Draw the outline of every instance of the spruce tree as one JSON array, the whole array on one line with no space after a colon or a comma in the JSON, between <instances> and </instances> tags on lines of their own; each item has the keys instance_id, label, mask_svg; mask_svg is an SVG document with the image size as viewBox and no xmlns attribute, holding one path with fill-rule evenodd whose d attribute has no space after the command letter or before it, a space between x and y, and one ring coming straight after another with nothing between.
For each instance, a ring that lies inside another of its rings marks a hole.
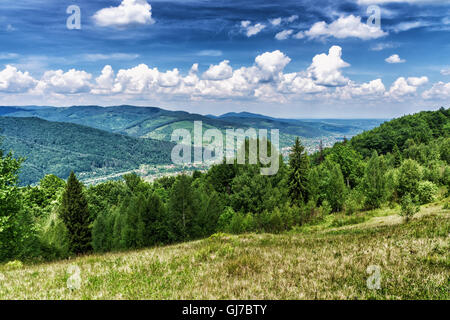
<instances>
[{"instance_id":1,"label":"spruce tree","mask_svg":"<svg viewBox=\"0 0 450 320\"><path fill-rule=\"evenodd\" d=\"M393 153L394 159L394 167L396 168L400 167L401 163L402 163L403 159L402 155L396 143L393 148L392 155Z\"/></svg>"},{"instance_id":2,"label":"spruce tree","mask_svg":"<svg viewBox=\"0 0 450 320\"><path fill-rule=\"evenodd\" d=\"M289 157L290 172L289 173L289 195L291 200L293 204L300 205L306 203L308 199L308 186L309 164L309 160L308 156L305 151L305 149L302 145L299 138L297 137L291 153Z\"/></svg>"},{"instance_id":3,"label":"spruce tree","mask_svg":"<svg viewBox=\"0 0 450 320\"><path fill-rule=\"evenodd\" d=\"M83 186L77 179L73 171L71 173L67 182L66 188L62 198L62 201L60 211L60 217L64 223L68 231L70 251L76 254L80 254L85 253L91 250L91 239L90 218L87 200L83 192Z\"/></svg>"}]
</instances>

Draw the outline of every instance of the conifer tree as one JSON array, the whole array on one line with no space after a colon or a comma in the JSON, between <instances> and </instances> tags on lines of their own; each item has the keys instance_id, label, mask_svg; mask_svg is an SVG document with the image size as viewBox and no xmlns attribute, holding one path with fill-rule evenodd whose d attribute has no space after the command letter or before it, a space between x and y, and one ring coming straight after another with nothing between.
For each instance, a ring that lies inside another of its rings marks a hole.
<instances>
[{"instance_id":1,"label":"conifer tree","mask_svg":"<svg viewBox=\"0 0 450 320\"><path fill-rule=\"evenodd\" d=\"M305 149L302 145L299 138L297 137L291 153L289 157L290 172L289 173L289 195L291 200L293 204L300 205L307 202L308 198L308 186L309 164L309 160L308 156L305 151Z\"/></svg>"},{"instance_id":2,"label":"conifer tree","mask_svg":"<svg viewBox=\"0 0 450 320\"><path fill-rule=\"evenodd\" d=\"M77 179L73 171L71 172L62 199L60 210L60 216L68 231L70 251L76 254L81 254L90 251L91 247L91 239L90 218L87 200L83 192L83 186Z\"/></svg>"},{"instance_id":3,"label":"conifer tree","mask_svg":"<svg viewBox=\"0 0 450 320\"><path fill-rule=\"evenodd\" d=\"M403 160L402 155L396 143L393 148L392 155L393 153L394 159L394 167L396 168L400 167L401 164Z\"/></svg>"}]
</instances>

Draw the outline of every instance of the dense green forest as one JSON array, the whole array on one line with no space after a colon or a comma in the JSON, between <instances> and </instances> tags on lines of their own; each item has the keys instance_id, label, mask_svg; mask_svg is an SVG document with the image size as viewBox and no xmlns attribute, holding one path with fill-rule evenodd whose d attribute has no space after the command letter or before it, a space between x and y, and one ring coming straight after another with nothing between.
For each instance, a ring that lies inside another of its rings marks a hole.
<instances>
[{"instance_id":1,"label":"dense green forest","mask_svg":"<svg viewBox=\"0 0 450 320\"><path fill-rule=\"evenodd\" d=\"M0 117L0 136L4 136L2 148L6 151L13 150L16 157L26 157L20 171L20 185L34 184L44 177L44 173L51 174L64 178L68 177L71 171L78 173L87 172L105 174L113 172L137 169L142 164L168 164L170 160L170 154L173 147L173 143L149 139L139 139L123 135L116 134L84 126L70 123L52 122L36 118Z\"/></svg>"},{"instance_id":2,"label":"dense green forest","mask_svg":"<svg viewBox=\"0 0 450 320\"><path fill-rule=\"evenodd\" d=\"M450 189L450 109L443 109L433 112L424 112L387 122L379 127L309 156L297 138L287 164L281 161L278 174L271 176L260 175L261 163L253 165L215 165L206 173L195 172L192 176L165 177L150 183L133 174L126 175L122 181L110 181L90 187L83 186L72 172L67 182L53 175L46 175L38 185L21 188L17 185L18 173L23 161L15 159L11 154L0 153L0 262L13 259L48 260L65 258L75 254L132 249L179 242L205 237L218 232L232 233L259 232L277 233L320 220L331 214L350 216L362 211L386 206L397 207L407 222L419 206L447 196ZM80 145L89 143L80 139Z\"/></svg>"}]
</instances>

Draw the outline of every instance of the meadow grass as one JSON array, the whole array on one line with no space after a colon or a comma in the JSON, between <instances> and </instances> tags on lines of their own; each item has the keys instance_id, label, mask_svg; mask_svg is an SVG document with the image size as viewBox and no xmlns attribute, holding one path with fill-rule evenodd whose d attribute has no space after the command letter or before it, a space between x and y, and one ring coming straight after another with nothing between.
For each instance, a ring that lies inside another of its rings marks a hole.
<instances>
[{"instance_id":1,"label":"meadow grass","mask_svg":"<svg viewBox=\"0 0 450 320\"><path fill-rule=\"evenodd\" d=\"M253 234L235 235L217 234L207 239L169 246L127 252L85 256L46 264L26 265L15 263L0 266L0 299L446 299L450 299L450 210L434 205L422 208L421 212L407 224L391 209L368 213L369 218L357 218L340 225L327 220L318 226L301 228L284 234ZM366 269L373 264L380 269L380 289L369 289L366 282L370 276ZM71 275L68 271L73 264L80 268L81 288L73 290L67 288L67 281Z\"/></svg>"}]
</instances>

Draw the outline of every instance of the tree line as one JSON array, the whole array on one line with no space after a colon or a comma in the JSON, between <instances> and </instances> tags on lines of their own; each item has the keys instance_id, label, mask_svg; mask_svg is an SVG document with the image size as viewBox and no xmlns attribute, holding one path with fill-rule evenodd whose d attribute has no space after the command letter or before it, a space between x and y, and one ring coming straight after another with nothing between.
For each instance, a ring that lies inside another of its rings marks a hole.
<instances>
[{"instance_id":1,"label":"tree line","mask_svg":"<svg viewBox=\"0 0 450 320\"><path fill-rule=\"evenodd\" d=\"M125 175L122 180L106 182L91 186L84 186L72 171L67 182L53 175L46 175L37 186L18 187L18 175L23 159L15 159L13 155L0 152L0 262L13 259L48 260L66 258L77 254L134 249L187 241L207 237L218 232L234 233L255 232L277 233L320 220L331 214L339 213L349 215L386 206L395 207L408 217L415 213L419 205L432 202L438 197L445 197L450 189L450 131L448 110L442 109L433 113L421 113L407 117L408 121L402 120L402 128L421 123L432 133L430 138L425 134L405 136L405 130L392 131L388 122L372 133L386 144L396 141L403 142L388 149L373 147L361 148L361 141L370 137L370 131L311 155L307 154L299 139L295 141L286 164L280 156L280 169L274 177L260 175L261 162L253 165L224 164L212 166L206 173L196 172L191 176L165 177L150 183L133 174ZM383 126L391 133L386 136ZM377 146L385 145L377 142Z\"/></svg>"}]
</instances>

